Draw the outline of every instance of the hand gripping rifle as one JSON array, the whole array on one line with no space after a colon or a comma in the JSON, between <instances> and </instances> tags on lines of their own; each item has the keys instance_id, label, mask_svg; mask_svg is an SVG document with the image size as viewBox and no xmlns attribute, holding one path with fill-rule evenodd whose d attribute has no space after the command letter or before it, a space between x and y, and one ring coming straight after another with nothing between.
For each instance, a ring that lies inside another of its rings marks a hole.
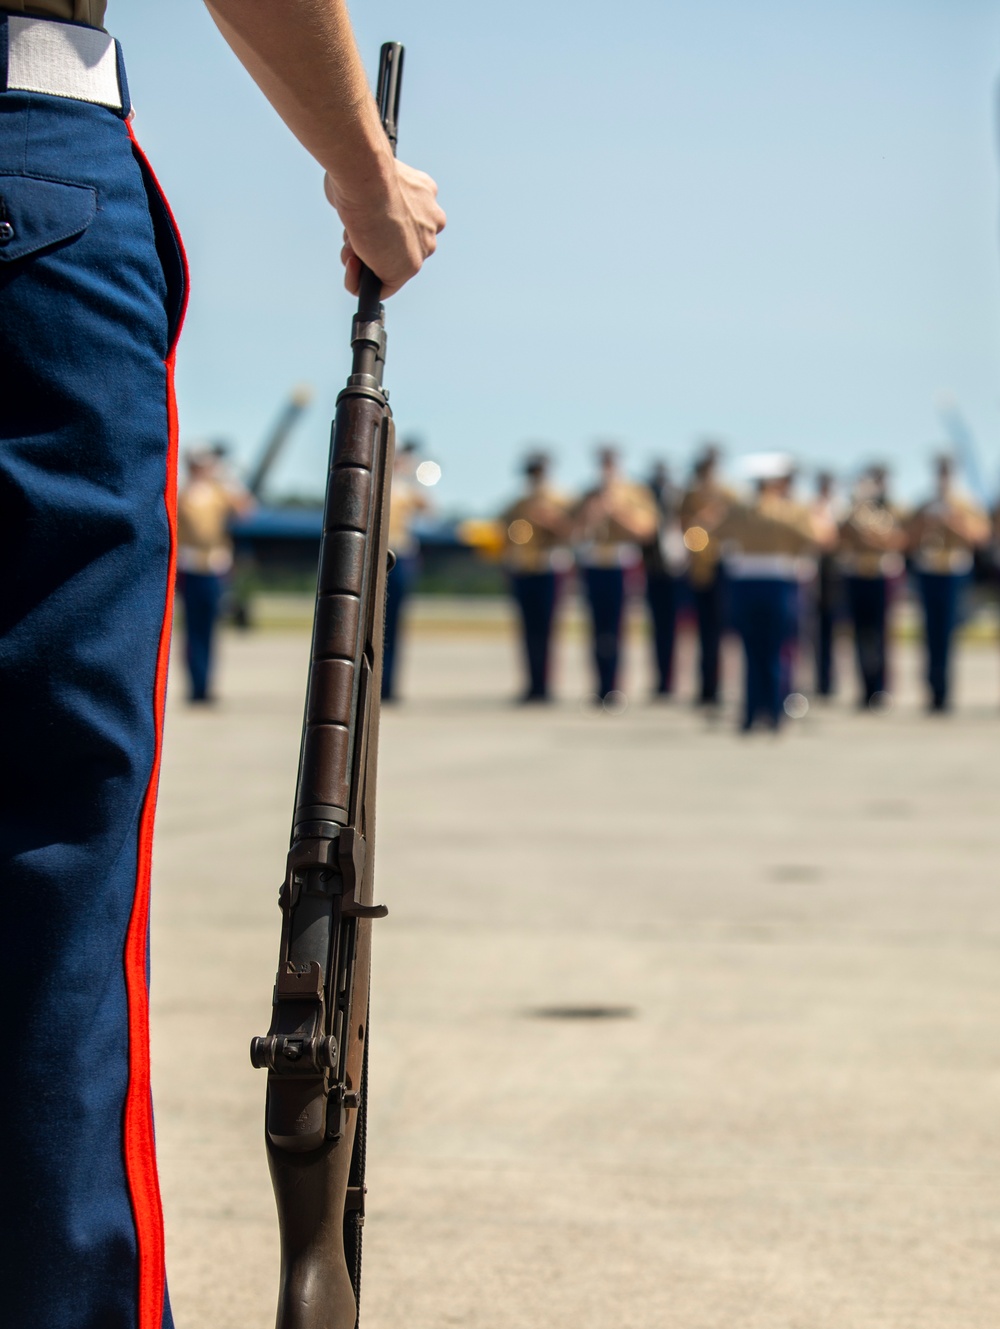
<instances>
[{"instance_id":1,"label":"hand gripping rifle","mask_svg":"<svg viewBox=\"0 0 1000 1329\"><path fill-rule=\"evenodd\" d=\"M365 1131L371 921L388 911L372 904L376 769L387 565L387 523L394 440L388 396L382 385L386 343L379 277L364 267L352 333L353 369L337 400L321 543L311 657L290 850L279 898L282 926L270 1031L251 1042L252 1065L267 1069L266 1144L280 1227L281 1268L277 1329L357 1329L364 1207ZM377 96L383 126L395 151L403 47L388 43L382 47Z\"/></svg>"}]
</instances>

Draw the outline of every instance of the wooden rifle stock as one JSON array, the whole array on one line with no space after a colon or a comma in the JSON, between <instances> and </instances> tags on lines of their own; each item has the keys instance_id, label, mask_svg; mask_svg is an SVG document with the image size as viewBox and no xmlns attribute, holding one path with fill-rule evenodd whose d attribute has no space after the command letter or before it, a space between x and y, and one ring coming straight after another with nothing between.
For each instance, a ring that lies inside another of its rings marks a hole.
<instances>
[{"instance_id":1,"label":"wooden rifle stock","mask_svg":"<svg viewBox=\"0 0 1000 1329\"><path fill-rule=\"evenodd\" d=\"M364 1213L365 1127L371 923L388 911L373 904L375 795L387 563L387 526L394 443L392 419L382 381L386 343L379 277L363 268L358 309L352 326L353 371L338 399L332 435L306 705L290 850L279 898L283 924L270 1030L251 1044L252 1065L267 1069L266 1145L279 1218L282 1264L276 1329L357 1329ZM392 42L382 47L377 97L382 121L394 149L404 48Z\"/></svg>"}]
</instances>

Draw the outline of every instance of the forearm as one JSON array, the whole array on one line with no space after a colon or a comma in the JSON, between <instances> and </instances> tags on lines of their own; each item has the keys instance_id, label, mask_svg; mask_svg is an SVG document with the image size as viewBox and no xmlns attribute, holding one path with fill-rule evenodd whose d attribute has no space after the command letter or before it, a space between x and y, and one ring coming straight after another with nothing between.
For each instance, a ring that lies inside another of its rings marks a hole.
<instances>
[{"instance_id":1,"label":"forearm","mask_svg":"<svg viewBox=\"0 0 1000 1329\"><path fill-rule=\"evenodd\" d=\"M958 514L950 519L946 519L946 524L954 534L971 545L978 546L986 543L989 538L989 526L985 519L976 514Z\"/></svg>"},{"instance_id":2,"label":"forearm","mask_svg":"<svg viewBox=\"0 0 1000 1329\"><path fill-rule=\"evenodd\" d=\"M656 518L646 513L617 510L612 510L609 514L614 536L619 539L641 543L653 537L656 532Z\"/></svg>"},{"instance_id":3,"label":"forearm","mask_svg":"<svg viewBox=\"0 0 1000 1329\"><path fill-rule=\"evenodd\" d=\"M391 154L357 49L344 0L205 0L208 8L228 43L293 133L335 181L340 195L354 202L389 194L394 167Z\"/></svg>"}]
</instances>

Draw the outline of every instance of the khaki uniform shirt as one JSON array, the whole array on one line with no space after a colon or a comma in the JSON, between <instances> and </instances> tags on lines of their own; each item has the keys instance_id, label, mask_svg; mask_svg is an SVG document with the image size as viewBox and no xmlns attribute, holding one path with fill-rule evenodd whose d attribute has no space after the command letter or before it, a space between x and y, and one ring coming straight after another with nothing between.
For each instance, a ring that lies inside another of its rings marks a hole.
<instances>
[{"instance_id":1,"label":"khaki uniform shirt","mask_svg":"<svg viewBox=\"0 0 1000 1329\"><path fill-rule=\"evenodd\" d=\"M752 504L733 503L726 516L713 532L728 565L737 576L770 575L794 578L803 574L803 557L815 553L816 545L811 515L805 506L777 495L764 493Z\"/></svg>"},{"instance_id":2,"label":"khaki uniform shirt","mask_svg":"<svg viewBox=\"0 0 1000 1329\"><path fill-rule=\"evenodd\" d=\"M0 0L0 10L25 16L52 17L80 22L97 27L103 27L107 4L107 0Z\"/></svg>"},{"instance_id":3,"label":"khaki uniform shirt","mask_svg":"<svg viewBox=\"0 0 1000 1329\"><path fill-rule=\"evenodd\" d=\"M978 542L971 542L947 527L941 519L942 509L946 508L984 524L984 533L989 520L979 506L958 495L951 493L944 502L936 499L915 510L909 525L912 532L922 531L913 550L915 565L919 571L931 573L964 574L973 569L973 551Z\"/></svg>"},{"instance_id":4,"label":"khaki uniform shirt","mask_svg":"<svg viewBox=\"0 0 1000 1329\"><path fill-rule=\"evenodd\" d=\"M178 566L179 570L202 574L223 574L231 568L233 560L233 546L228 530L229 519L237 509L232 494L225 485L214 479L198 479L185 485L178 494L177 515Z\"/></svg>"},{"instance_id":5,"label":"khaki uniform shirt","mask_svg":"<svg viewBox=\"0 0 1000 1329\"><path fill-rule=\"evenodd\" d=\"M507 508L501 515L505 543L504 562L512 572L525 574L567 569L570 563L565 538L549 530L553 507L561 517L568 518L570 506L566 499L547 487L527 494ZM537 524L540 518L544 518L544 524Z\"/></svg>"},{"instance_id":6,"label":"khaki uniform shirt","mask_svg":"<svg viewBox=\"0 0 1000 1329\"><path fill-rule=\"evenodd\" d=\"M395 474L392 480L390 495L388 540L390 549L399 557L410 557L417 553L418 543L412 531L412 525L417 515L428 508L427 500L419 493L415 482L403 475Z\"/></svg>"},{"instance_id":7,"label":"khaki uniform shirt","mask_svg":"<svg viewBox=\"0 0 1000 1329\"><path fill-rule=\"evenodd\" d=\"M584 567L600 568L630 566L638 562L640 557L639 545L644 537L638 535L611 515L602 515L594 519L587 512L588 501L602 491L592 489L576 505L574 515L577 521L576 539L578 562ZM615 480L607 492L613 503L651 533L656 529L657 513L654 499L647 487L624 480Z\"/></svg>"},{"instance_id":8,"label":"khaki uniform shirt","mask_svg":"<svg viewBox=\"0 0 1000 1329\"><path fill-rule=\"evenodd\" d=\"M890 505L865 500L854 504L840 527L837 551L837 563L844 573L850 576L869 579L899 575L903 571L904 561L901 552L891 546L903 531L902 517L898 510Z\"/></svg>"},{"instance_id":9,"label":"khaki uniform shirt","mask_svg":"<svg viewBox=\"0 0 1000 1329\"><path fill-rule=\"evenodd\" d=\"M714 531L710 531L702 524L700 514L706 506L718 502L729 504L733 502L733 495L720 484L698 484L686 491L681 501L679 514L685 545L689 554L688 573L691 584L698 589L709 585L715 577L721 557L721 548Z\"/></svg>"}]
</instances>

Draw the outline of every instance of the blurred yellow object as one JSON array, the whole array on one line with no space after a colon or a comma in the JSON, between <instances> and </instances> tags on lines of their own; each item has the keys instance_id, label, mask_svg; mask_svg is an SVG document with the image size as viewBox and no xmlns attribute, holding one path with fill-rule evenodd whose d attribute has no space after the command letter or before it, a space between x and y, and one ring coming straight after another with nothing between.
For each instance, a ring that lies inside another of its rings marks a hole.
<instances>
[{"instance_id":1,"label":"blurred yellow object","mask_svg":"<svg viewBox=\"0 0 1000 1329\"><path fill-rule=\"evenodd\" d=\"M457 533L459 540L464 544L474 549L483 557L492 561L500 560L506 544L505 532L502 524L494 520L478 519L466 519L458 524Z\"/></svg>"},{"instance_id":2,"label":"blurred yellow object","mask_svg":"<svg viewBox=\"0 0 1000 1329\"><path fill-rule=\"evenodd\" d=\"M697 553L703 551L709 543L709 535L702 527L696 526L692 526L685 533L683 538L684 544L689 551Z\"/></svg>"}]
</instances>

